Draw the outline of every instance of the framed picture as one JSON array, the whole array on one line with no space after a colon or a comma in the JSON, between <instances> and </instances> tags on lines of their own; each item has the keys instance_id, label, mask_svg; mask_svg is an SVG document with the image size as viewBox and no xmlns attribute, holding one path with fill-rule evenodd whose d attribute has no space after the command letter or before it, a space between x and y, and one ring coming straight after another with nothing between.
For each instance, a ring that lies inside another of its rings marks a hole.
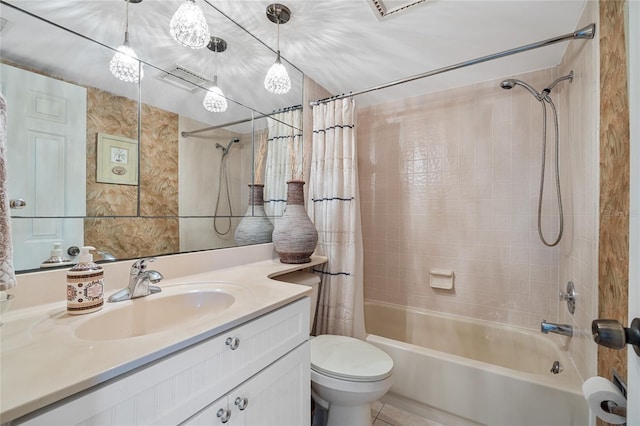
<instances>
[{"instance_id":1,"label":"framed picture","mask_svg":"<svg viewBox=\"0 0 640 426\"><path fill-rule=\"evenodd\" d=\"M124 137L98 133L97 138L97 169L96 182L129 185L138 185L138 145L137 140Z\"/></svg>"}]
</instances>

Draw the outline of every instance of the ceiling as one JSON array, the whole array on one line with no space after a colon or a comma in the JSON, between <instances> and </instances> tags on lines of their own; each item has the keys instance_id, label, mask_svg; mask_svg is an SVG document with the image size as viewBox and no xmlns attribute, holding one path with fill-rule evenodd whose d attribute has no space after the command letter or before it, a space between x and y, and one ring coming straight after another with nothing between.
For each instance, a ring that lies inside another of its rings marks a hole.
<instances>
[{"instance_id":1,"label":"ceiling","mask_svg":"<svg viewBox=\"0 0 640 426\"><path fill-rule=\"evenodd\" d=\"M461 62L572 32L585 4L585 0L520 1L440 0L282 0L292 13L290 21L280 27L280 48L294 76L294 90L300 95L302 79L295 76L295 67L333 93L337 94L364 89ZM263 76L275 56L271 50L276 48L276 26L265 18L265 11L271 0L196 0L205 11L212 34L226 39L229 43L229 51L219 55L220 82L227 95L245 105L258 106L257 111L267 111L299 103L299 97L283 97L273 104L273 94L268 102L262 84ZM179 62L203 75L212 75L212 53L205 50L195 51L177 45L168 34L168 21L182 0L144 0L141 4L130 4L130 40L141 59L154 58L151 63L165 70ZM513 75L558 65L568 43L558 44L363 95L357 99L360 104L371 104ZM3 0L2 15L13 15L6 3L16 5L111 47L122 44L125 3L121 0ZM42 63L53 61L58 66L72 64L75 59L63 58L68 54L79 56L79 52L56 51L54 40L44 29L25 28L9 19L8 31L3 30L3 56L9 52L24 58L31 57ZM40 51L31 51L18 41L27 39L36 41ZM91 73L83 66L79 66L79 77ZM167 96L167 88L155 91L157 97ZM223 17L222 13L243 28L238 27ZM250 83L234 84L240 81L242 76ZM380 15L380 10L389 12L385 18ZM146 72L153 75L155 71L151 68Z\"/></svg>"},{"instance_id":2,"label":"ceiling","mask_svg":"<svg viewBox=\"0 0 640 426\"><path fill-rule=\"evenodd\" d=\"M332 93L338 94L365 89L435 69L573 32L585 4L584 0L506 0L502 1L460 0L378 0L390 9L413 3L419 4L380 19L371 0L289 0L286 4L292 11L292 19L281 28L281 48L283 56ZM558 65L566 48L567 42L479 65L360 96L359 104L368 104L431 92ZM270 1L249 1L227 0L212 2L241 25L268 42L273 40L273 29L265 22L263 10Z\"/></svg>"}]
</instances>

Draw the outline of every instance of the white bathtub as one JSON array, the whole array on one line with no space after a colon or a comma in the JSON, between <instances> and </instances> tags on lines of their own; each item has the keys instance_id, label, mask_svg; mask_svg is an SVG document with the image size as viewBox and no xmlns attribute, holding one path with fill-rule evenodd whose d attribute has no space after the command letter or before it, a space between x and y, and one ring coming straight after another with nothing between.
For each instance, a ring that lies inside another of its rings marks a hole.
<instances>
[{"instance_id":1,"label":"white bathtub","mask_svg":"<svg viewBox=\"0 0 640 426\"><path fill-rule=\"evenodd\" d=\"M394 360L393 385L386 399L433 418L451 424L475 424L516 426L589 425L588 407L581 393L581 381L572 361L562 347L562 337L550 336L488 322L411 309L396 305L367 301L365 305L365 322L368 335L367 340L390 355ZM565 370L556 376L550 372L552 365L557 359Z\"/></svg>"}]
</instances>

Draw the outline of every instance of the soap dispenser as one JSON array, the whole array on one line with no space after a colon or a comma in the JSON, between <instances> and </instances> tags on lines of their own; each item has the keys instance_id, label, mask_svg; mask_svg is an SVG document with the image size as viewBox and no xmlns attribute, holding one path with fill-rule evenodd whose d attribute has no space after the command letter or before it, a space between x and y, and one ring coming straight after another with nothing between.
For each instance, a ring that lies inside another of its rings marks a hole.
<instances>
[{"instance_id":1,"label":"soap dispenser","mask_svg":"<svg viewBox=\"0 0 640 426\"><path fill-rule=\"evenodd\" d=\"M50 257L41 263L40 267L43 268L71 265L73 263L71 259L64 256L63 252L61 248L61 243L53 243L53 247L50 253Z\"/></svg>"},{"instance_id":2,"label":"soap dispenser","mask_svg":"<svg viewBox=\"0 0 640 426\"><path fill-rule=\"evenodd\" d=\"M103 280L104 272L102 267L93 262L93 257L89 250L95 250L95 247L83 246L79 258L79 263L72 267L67 273L67 312L70 314L82 314L94 312L100 310L104 304L103 293L104 282Z\"/></svg>"}]
</instances>

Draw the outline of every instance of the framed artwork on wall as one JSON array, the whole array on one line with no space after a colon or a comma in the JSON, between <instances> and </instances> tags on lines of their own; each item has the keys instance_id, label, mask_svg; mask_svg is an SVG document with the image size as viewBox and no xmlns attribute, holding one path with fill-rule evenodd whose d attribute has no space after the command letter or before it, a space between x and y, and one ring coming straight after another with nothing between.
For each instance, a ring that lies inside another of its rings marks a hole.
<instances>
[{"instance_id":1,"label":"framed artwork on wall","mask_svg":"<svg viewBox=\"0 0 640 426\"><path fill-rule=\"evenodd\" d=\"M138 145L137 140L124 137L111 135L102 133L98 133L97 138L97 167L96 180L97 182L113 184L134 185L138 185Z\"/></svg>"}]
</instances>

